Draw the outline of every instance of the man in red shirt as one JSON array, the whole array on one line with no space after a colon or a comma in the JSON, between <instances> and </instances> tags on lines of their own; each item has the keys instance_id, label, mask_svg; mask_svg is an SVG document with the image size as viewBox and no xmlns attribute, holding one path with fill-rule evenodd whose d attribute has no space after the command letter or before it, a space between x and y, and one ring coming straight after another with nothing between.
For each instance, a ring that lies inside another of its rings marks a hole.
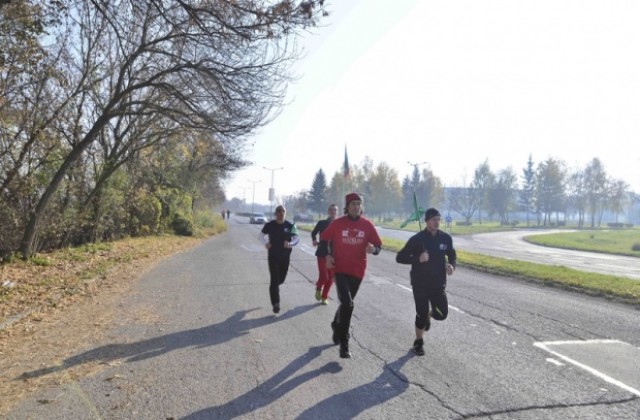
<instances>
[{"instance_id":1,"label":"man in red shirt","mask_svg":"<svg viewBox=\"0 0 640 420\"><path fill-rule=\"evenodd\" d=\"M335 283L340 304L331 325L333 332L333 344L340 344L340 358L351 358L348 345L350 336L349 331L354 305L353 301L365 274L366 268L367 252L377 256L381 251L382 242L372 222L362 216L362 198L356 193L351 193L346 196L345 215L334 220L320 235L320 239L327 242L330 250L326 258L326 265L329 269L333 268L335 273Z\"/></svg>"}]
</instances>

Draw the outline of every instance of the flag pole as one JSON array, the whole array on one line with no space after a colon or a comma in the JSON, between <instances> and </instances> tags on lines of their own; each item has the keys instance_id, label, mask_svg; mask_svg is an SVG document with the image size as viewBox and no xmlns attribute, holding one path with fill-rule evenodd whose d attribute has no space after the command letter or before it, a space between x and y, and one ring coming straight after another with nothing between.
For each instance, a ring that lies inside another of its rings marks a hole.
<instances>
[{"instance_id":1,"label":"flag pole","mask_svg":"<svg viewBox=\"0 0 640 420\"><path fill-rule=\"evenodd\" d=\"M346 195L346 189L347 179L349 178L350 172L346 143L345 146L344 158L343 167L343 186L342 197L340 197L341 202Z\"/></svg>"},{"instance_id":2,"label":"flag pole","mask_svg":"<svg viewBox=\"0 0 640 420\"><path fill-rule=\"evenodd\" d=\"M421 223L421 217L419 209L417 203L417 199L415 189L414 191L414 209L418 218L419 230L420 231L422 230Z\"/></svg>"}]
</instances>

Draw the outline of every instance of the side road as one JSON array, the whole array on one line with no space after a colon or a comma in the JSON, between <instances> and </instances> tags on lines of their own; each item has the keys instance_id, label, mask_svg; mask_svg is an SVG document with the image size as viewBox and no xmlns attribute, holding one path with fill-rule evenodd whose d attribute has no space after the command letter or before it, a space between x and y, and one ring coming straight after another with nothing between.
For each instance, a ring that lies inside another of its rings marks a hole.
<instances>
[{"instance_id":1,"label":"side road","mask_svg":"<svg viewBox=\"0 0 640 420\"><path fill-rule=\"evenodd\" d=\"M548 265L563 266L583 271L630 278L640 280L640 258L582 251L578 251L546 247L527 242L523 238L532 234L532 231L520 230L514 231L455 236L454 241L455 246L459 250L513 260L524 261ZM416 232L411 232L393 229L378 228L381 236L404 240L412 236ZM548 234L558 232L557 230L549 230ZM544 233L537 229L534 234Z\"/></svg>"}]
</instances>

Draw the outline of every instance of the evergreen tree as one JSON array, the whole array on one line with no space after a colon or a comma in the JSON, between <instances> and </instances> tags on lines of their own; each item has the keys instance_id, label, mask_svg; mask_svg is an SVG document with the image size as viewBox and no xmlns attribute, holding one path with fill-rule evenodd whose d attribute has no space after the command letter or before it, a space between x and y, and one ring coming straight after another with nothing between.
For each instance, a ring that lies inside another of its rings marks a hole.
<instances>
[{"instance_id":1,"label":"evergreen tree","mask_svg":"<svg viewBox=\"0 0 640 420\"><path fill-rule=\"evenodd\" d=\"M309 203L308 207L313 211L317 213L321 216L325 213L326 201L326 192L327 186L326 177L322 169L319 169L315 176L313 181L312 186L308 194Z\"/></svg>"},{"instance_id":2,"label":"evergreen tree","mask_svg":"<svg viewBox=\"0 0 640 420\"><path fill-rule=\"evenodd\" d=\"M530 154L526 167L523 171L522 182L523 180L523 186L520 195L520 203L526 214L527 227L530 223L529 214L534 208L535 176L534 163Z\"/></svg>"}]
</instances>

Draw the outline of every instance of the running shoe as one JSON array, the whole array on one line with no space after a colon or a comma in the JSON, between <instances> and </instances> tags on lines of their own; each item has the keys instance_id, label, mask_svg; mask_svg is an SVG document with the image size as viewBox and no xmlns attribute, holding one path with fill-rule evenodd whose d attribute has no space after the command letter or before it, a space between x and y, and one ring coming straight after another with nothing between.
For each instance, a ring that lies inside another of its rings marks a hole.
<instances>
[{"instance_id":1,"label":"running shoe","mask_svg":"<svg viewBox=\"0 0 640 420\"><path fill-rule=\"evenodd\" d=\"M425 354L424 347L424 340L422 339L416 339L413 345L413 349L414 353L418 356L424 356Z\"/></svg>"},{"instance_id":2,"label":"running shoe","mask_svg":"<svg viewBox=\"0 0 640 420\"><path fill-rule=\"evenodd\" d=\"M351 355L349 350L348 341L342 341L340 344L340 353L339 351L340 358L351 358Z\"/></svg>"}]
</instances>

